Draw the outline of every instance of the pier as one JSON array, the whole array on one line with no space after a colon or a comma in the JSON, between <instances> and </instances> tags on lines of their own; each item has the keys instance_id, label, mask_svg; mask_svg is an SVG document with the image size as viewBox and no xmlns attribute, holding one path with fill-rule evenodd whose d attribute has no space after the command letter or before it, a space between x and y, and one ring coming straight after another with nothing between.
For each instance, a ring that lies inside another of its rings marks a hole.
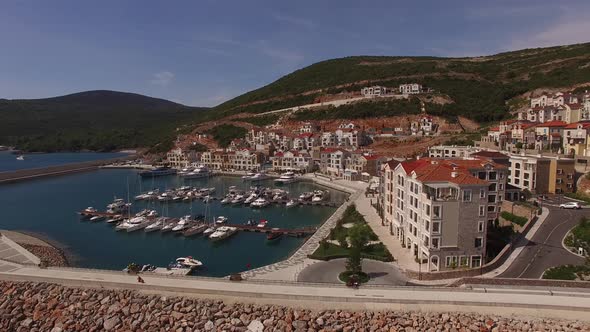
<instances>
[{"instance_id":1,"label":"pier","mask_svg":"<svg viewBox=\"0 0 590 332\"><path fill-rule=\"evenodd\" d=\"M223 223L225 224L218 224L218 226L224 226L235 227L237 230L246 232L267 233L280 233L284 235L299 237L303 237L314 233L317 231L317 227L307 227L295 229L280 228L264 227L258 227L255 225L231 224ZM123 216L123 213L93 212L81 211L77 213L84 217L91 217L95 216L108 217ZM180 220L177 218L168 218L168 222L177 222ZM145 218L153 220L158 217L147 217ZM195 222L194 226L199 225ZM205 224L202 222L198 223L201 224Z\"/></svg>"},{"instance_id":2,"label":"pier","mask_svg":"<svg viewBox=\"0 0 590 332\"><path fill-rule=\"evenodd\" d=\"M26 169L13 171L0 172L0 184L24 181L53 176L58 176L95 170L104 165L129 160L135 159L136 155L131 155L125 157L110 159L92 161L76 163L72 163L63 165L50 166L41 168Z\"/></svg>"}]
</instances>

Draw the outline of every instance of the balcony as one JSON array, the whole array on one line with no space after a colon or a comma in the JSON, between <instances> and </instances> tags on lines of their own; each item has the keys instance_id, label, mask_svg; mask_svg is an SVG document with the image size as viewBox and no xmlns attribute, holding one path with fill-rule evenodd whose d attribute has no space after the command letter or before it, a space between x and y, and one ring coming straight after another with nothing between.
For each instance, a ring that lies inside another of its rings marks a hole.
<instances>
[{"instance_id":1,"label":"balcony","mask_svg":"<svg viewBox=\"0 0 590 332\"><path fill-rule=\"evenodd\" d=\"M459 189L455 187L452 187L447 184L430 184L423 186L423 194L426 195L426 199L434 201L457 201L459 196Z\"/></svg>"}]
</instances>

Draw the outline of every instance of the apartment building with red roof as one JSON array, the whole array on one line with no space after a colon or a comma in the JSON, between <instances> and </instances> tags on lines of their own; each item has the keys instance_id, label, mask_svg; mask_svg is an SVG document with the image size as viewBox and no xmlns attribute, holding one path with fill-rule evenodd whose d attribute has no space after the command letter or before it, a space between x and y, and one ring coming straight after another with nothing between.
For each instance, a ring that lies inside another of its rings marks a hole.
<instances>
[{"instance_id":1,"label":"apartment building with red roof","mask_svg":"<svg viewBox=\"0 0 590 332\"><path fill-rule=\"evenodd\" d=\"M382 202L384 223L389 225L391 234L399 240L404 248L411 251L418 260L423 260L426 271L443 271L458 268L476 268L484 264L486 249L486 236L488 224L497 218L505 192L508 168L485 158L457 159L445 159L423 158L417 160L385 164L382 179Z\"/></svg>"}]
</instances>

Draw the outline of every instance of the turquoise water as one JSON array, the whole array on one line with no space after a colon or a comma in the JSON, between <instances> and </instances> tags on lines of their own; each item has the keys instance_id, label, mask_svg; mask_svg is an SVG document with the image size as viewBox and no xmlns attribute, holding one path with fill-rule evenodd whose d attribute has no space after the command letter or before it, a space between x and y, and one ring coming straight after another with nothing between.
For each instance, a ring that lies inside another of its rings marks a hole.
<instances>
[{"instance_id":1,"label":"turquoise water","mask_svg":"<svg viewBox=\"0 0 590 332\"><path fill-rule=\"evenodd\" d=\"M105 170L4 185L0 185L0 228L27 231L43 235L62 244L68 252L74 255L73 265L80 267L113 269L118 270L132 262L165 266L177 257L192 256L203 261L206 266L196 274L211 276L222 276L245 270L249 264L253 268L269 264L284 259L303 243L304 239L285 237L268 244L264 234L241 232L228 239L213 243L201 236L186 238L169 233L163 234L159 232L146 233L142 230L130 233L115 231L113 226L103 222L82 221L76 213L89 205L103 211L114 196L126 198L128 181L130 197L156 187L162 190L183 185L185 181L175 175L151 179L141 179L135 170ZM209 204L213 216L223 215L229 218L229 224L244 224L249 218L270 220L269 227L297 228L318 225L324 221L334 212L335 207L301 206L288 209L283 206L272 205L264 209L256 210L241 206L222 206L217 200ZM175 203L143 202L134 202L134 212L147 207L154 208L166 216L179 217L192 211L195 215L204 213L204 204L199 201L191 203L181 202ZM187 180L186 184L202 187L216 187L218 196L233 184L245 190L251 185L236 177L214 177L209 179ZM293 195L318 188L314 183L300 182L284 186ZM343 202L346 194L331 190L330 201ZM265 186L273 186L272 181L259 182Z\"/></svg>"},{"instance_id":2,"label":"turquoise water","mask_svg":"<svg viewBox=\"0 0 590 332\"><path fill-rule=\"evenodd\" d=\"M24 156L25 160L20 161L16 159L17 156L8 151L0 151L0 172L43 167L67 164L81 162L97 160L115 158L127 155L123 153L98 153L90 152L68 153L51 153L27 154Z\"/></svg>"}]
</instances>

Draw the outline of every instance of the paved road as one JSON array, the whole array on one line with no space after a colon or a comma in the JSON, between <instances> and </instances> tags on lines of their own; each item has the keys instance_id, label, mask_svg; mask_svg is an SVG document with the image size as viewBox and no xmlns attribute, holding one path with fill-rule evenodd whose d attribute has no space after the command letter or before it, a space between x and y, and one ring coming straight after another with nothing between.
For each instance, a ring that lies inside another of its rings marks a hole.
<instances>
[{"instance_id":1,"label":"paved road","mask_svg":"<svg viewBox=\"0 0 590 332\"><path fill-rule=\"evenodd\" d=\"M507 270L498 276L504 278L541 278L545 270L551 267L567 264L573 264L578 265L584 263L584 259L571 253L562 247L562 241L568 231L576 225L583 216L590 217L590 212L588 209L576 210L566 210L551 206L548 206L550 212L543 224L539 227L538 231Z\"/></svg>"},{"instance_id":2,"label":"paved road","mask_svg":"<svg viewBox=\"0 0 590 332\"><path fill-rule=\"evenodd\" d=\"M329 261L316 263L307 267L299 273L297 281L319 283L333 283L342 284L338 279L338 275L345 270L346 259L337 259ZM376 261L363 259L363 271L369 274L370 278L368 284L383 285L397 285L402 286L407 284L407 279L393 264Z\"/></svg>"}]
</instances>

